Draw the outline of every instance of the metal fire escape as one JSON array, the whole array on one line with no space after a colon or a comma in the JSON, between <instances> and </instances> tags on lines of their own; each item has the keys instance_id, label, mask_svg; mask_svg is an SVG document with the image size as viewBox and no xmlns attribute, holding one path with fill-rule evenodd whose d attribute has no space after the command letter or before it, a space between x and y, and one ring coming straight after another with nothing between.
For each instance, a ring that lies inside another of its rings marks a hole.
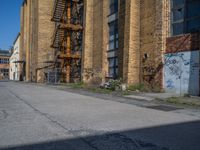
<instances>
[{"instance_id":1,"label":"metal fire escape","mask_svg":"<svg viewBox=\"0 0 200 150\"><path fill-rule=\"evenodd\" d=\"M55 68L60 68L60 74L61 74L60 78L61 82L76 82L80 81L81 77L81 65L82 43L82 36L83 26L82 28L83 20L83 0L55 0L54 8L53 13L52 19L55 23L55 30L52 41L52 47L56 49L55 54Z\"/></svg>"}]
</instances>

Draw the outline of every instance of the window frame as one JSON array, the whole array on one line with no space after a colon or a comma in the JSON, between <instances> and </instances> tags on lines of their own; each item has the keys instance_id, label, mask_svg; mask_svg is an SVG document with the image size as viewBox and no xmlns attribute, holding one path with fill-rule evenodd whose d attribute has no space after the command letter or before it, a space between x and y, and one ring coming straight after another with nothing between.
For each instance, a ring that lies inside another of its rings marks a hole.
<instances>
[{"instance_id":1,"label":"window frame","mask_svg":"<svg viewBox=\"0 0 200 150\"><path fill-rule=\"evenodd\" d=\"M111 15L117 12L118 12L118 0L109 0L109 4L110 2L109 7L109 15Z\"/></svg>"},{"instance_id":2,"label":"window frame","mask_svg":"<svg viewBox=\"0 0 200 150\"><path fill-rule=\"evenodd\" d=\"M117 19L113 21L108 23L109 27L109 47L108 51L111 51L118 50L118 44L117 43L119 42L118 27L118 19ZM111 26L112 24L114 27L114 34L111 34L110 30ZM114 42L114 48L112 49L110 49L110 43L113 42ZM111 36L113 36L113 39L110 39Z\"/></svg>"},{"instance_id":3,"label":"window frame","mask_svg":"<svg viewBox=\"0 0 200 150\"><path fill-rule=\"evenodd\" d=\"M172 0L170 1L171 7L171 36L183 35L184 34L188 33L199 32L200 30L200 26L195 29L196 28L193 28L197 31L192 31L192 29L189 29L188 23L189 21L200 20L200 14L196 15L198 16L192 16L190 17L188 16L189 12L189 3L193 3L196 1L188 0L183 0L183 4L177 5L178 6L173 6L174 0ZM183 9L183 19L178 20L174 20L174 15L175 11L178 11L178 9ZM183 24L182 33L179 33L175 34L174 31L174 26L178 24L178 23L182 23Z\"/></svg>"},{"instance_id":4,"label":"window frame","mask_svg":"<svg viewBox=\"0 0 200 150\"><path fill-rule=\"evenodd\" d=\"M119 18L115 19L110 22L108 22L109 31L108 34L109 32L108 36L109 34L108 43L108 48L107 52L110 53L108 52L117 51L118 49L119 37L118 33L119 35L118 26L118 19ZM111 57L106 58L108 59L108 75L110 78L117 79L118 77L118 57L119 56L115 55ZM118 8L119 0L110 0L109 10L109 14L108 17L114 14L117 14L118 12ZM111 46L111 42L113 45L112 49ZM110 61L113 60L113 62ZM112 71L112 75L111 73Z\"/></svg>"},{"instance_id":5,"label":"window frame","mask_svg":"<svg viewBox=\"0 0 200 150\"><path fill-rule=\"evenodd\" d=\"M117 61L118 63L118 57L116 56L114 57L112 57L108 58L108 62L109 66L108 64L109 73L109 77L111 77L115 79L118 77L118 66ZM112 66L110 64L110 60L112 60L113 58L114 62ZM113 69L113 73L111 76L110 71L112 69Z\"/></svg>"}]
</instances>

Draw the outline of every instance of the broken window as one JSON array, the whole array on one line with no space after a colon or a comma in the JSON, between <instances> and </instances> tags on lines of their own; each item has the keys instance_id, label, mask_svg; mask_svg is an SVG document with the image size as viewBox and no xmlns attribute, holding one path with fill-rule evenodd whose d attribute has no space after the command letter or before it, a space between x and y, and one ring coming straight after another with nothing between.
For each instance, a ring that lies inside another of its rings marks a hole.
<instances>
[{"instance_id":1,"label":"broken window","mask_svg":"<svg viewBox=\"0 0 200 150\"><path fill-rule=\"evenodd\" d=\"M188 33L195 32L199 32L200 30L200 0L171 0L172 10L172 35L176 35Z\"/></svg>"}]
</instances>

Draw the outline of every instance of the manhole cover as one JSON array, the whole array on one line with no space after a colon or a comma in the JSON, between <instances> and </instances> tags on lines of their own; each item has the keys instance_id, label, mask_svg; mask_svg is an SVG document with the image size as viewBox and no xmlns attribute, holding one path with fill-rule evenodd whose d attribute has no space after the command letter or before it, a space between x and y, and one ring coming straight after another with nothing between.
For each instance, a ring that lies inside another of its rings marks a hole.
<instances>
[{"instance_id":1,"label":"manhole cover","mask_svg":"<svg viewBox=\"0 0 200 150\"><path fill-rule=\"evenodd\" d=\"M180 109L181 109L183 108L178 108L173 106L161 105L157 105L155 106L147 106L146 108L154 109L158 110L167 111L172 111Z\"/></svg>"}]
</instances>

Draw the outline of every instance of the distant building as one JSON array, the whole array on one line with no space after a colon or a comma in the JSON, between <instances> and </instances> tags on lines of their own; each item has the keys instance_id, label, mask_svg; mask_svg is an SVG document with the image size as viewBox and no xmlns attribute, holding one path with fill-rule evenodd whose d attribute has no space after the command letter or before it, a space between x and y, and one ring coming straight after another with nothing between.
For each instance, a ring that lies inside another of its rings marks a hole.
<instances>
[{"instance_id":1,"label":"distant building","mask_svg":"<svg viewBox=\"0 0 200 150\"><path fill-rule=\"evenodd\" d=\"M19 65L19 60L20 44L20 35L19 33L16 39L13 44L13 50L12 54L10 58L10 73L9 77L10 75L10 80L20 81L18 80L20 80L19 69L20 65L19 67L20 63Z\"/></svg>"},{"instance_id":2,"label":"distant building","mask_svg":"<svg viewBox=\"0 0 200 150\"><path fill-rule=\"evenodd\" d=\"M0 80L7 79L9 79L9 64L10 52L7 50L0 50Z\"/></svg>"}]
</instances>

